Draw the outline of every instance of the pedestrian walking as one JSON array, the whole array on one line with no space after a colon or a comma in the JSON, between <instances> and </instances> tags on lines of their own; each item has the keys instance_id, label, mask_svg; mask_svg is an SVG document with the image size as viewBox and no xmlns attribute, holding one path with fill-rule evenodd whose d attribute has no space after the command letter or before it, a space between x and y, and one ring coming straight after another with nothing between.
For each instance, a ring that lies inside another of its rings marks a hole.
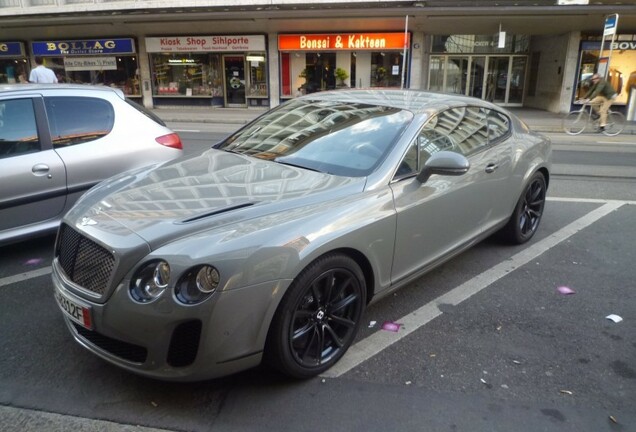
<instances>
[{"instance_id":1,"label":"pedestrian walking","mask_svg":"<svg viewBox=\"0 0 636 432\"><path fill-rule=\"evenodd\" d=\"M58 80L54 72L43 64L43 59L40 57L35 57L35 62L37 66L31 70L29 78L29 83L58 83Z\"/></svg>"}]
</instances>

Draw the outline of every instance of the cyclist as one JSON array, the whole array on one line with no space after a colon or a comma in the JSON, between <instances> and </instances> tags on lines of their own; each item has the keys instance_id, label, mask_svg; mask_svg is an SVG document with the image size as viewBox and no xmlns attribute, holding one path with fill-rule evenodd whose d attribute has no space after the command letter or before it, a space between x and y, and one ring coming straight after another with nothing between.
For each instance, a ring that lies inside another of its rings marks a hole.
<instances>
[{"instance_id":1,"label":"cyclist","mask_svg":"<svg viewBox=\"0 0 636 432\"><path fill-rule=\"evenodd\" d=\"M607 114L613 100L617 94L615 90L610 84L597 73L594 73L591 79L592 85L585 96L584 95L583 103L590 103L595 111L600 117L600 125L599 132L603 132L607 123Z\"/></svg>"}]
</instances>

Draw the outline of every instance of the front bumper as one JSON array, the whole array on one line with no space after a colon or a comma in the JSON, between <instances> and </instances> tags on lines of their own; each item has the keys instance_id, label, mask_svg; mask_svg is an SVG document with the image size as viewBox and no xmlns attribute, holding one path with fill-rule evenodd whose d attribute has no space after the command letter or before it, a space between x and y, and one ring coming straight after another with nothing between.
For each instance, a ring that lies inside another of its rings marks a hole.
<instances>
[{"instance_id":1,"label":"front bumper","mask_svg":"<svg viewBox=\"0 0 636 432\"><path fill-rule=\"evenodd\" d=\"M63 311L68 328L77 342L106 361L133 372L150 377L167 380L188 381L208 379L226 375L253 367L260 363L269 325L281 298L291 281L287 280L277 280L241 288L218 292L199 305L183 305L168 293L152 303L140 304L133 301L128 293L127 280L119 284L105 303L97 303L80 295L82 289L66 278L56 258L53 263L52 277L54 289L65 297L90 309L90 321L92 329L87 329L74 321Z\"/></svg>"}]
</instances>

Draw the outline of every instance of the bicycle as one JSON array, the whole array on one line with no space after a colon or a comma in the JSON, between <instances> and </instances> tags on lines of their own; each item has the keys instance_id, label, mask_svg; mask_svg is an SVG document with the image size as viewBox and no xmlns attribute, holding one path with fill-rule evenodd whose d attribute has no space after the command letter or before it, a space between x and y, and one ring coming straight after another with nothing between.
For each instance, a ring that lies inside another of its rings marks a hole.
<instances>
[{"instance_id":1,"label":"bicycle","mask_svg":"<svg viewBox=\"0 0 636 432\"><path fill-rule=\"evenodd\" d=\"M572 111L565 116L562 122L563 130L570 135L577 135L581 133L591 124L594 126L594 130L599 131L599 117L594 111L591 103L583 103L581 109ZM625 126L625 118L623 114L619 112L609 109L607 115L607 123L602 133L608 136L615 136L622 132Z\"/></svg>"}]
</instances>

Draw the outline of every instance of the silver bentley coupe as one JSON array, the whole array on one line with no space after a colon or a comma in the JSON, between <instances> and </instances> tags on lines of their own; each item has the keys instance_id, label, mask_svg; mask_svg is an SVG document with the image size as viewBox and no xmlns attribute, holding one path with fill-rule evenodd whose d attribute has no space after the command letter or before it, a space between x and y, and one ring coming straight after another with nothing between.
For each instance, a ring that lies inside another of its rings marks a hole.
<instances>
[{"instance_id":1,"label":"silver bentley coupe","mask_svg":"<svg viewBox=\"0 0 636 432\"><path fill-rule=\"evenodd\" d=\"M64 217L57 236L53 266L54 295L74 340L104 360L133 372L160 379L189 381L220 377L265 363L291 377L308 378L324 372L342 357L353 342L367 306L494 233L516 245L530 240L537 230L543 213L550 172L551 144L547 138L531 132L517 117L495 105L468 97L408 90L336 90L299 97L274 108L201 154L130 171L107 180L88 191Z\"/></svg>"}]
</instances>

